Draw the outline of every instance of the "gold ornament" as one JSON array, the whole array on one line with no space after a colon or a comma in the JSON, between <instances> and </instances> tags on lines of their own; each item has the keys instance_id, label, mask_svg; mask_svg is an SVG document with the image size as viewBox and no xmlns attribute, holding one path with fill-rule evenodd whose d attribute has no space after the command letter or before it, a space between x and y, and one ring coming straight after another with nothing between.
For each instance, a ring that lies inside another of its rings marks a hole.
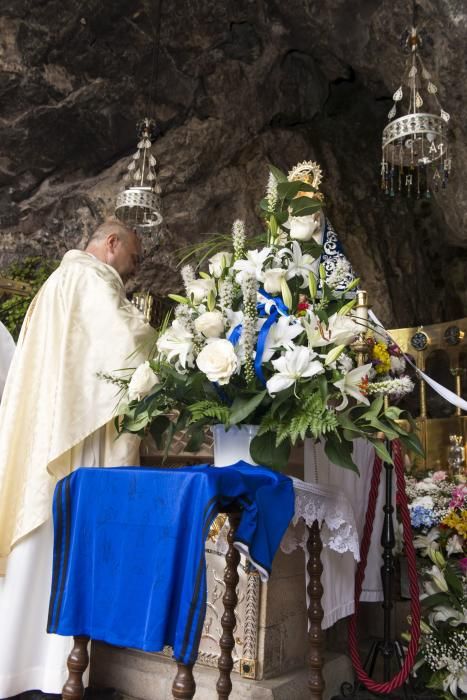
<instances>
[{"instance_id":1,"label":"gold ornament","mask_svg":"<svg viewBox=\"0 0 467 700\"><path fill-rule=\"evenodd\" d=\"M322 170L318 163L311 161L304 161L299 163L290 170L288 174L288 180L291 181L300 180L306 182L316 189L318 190L322 179Z\"/></svg>"}]
</instances>

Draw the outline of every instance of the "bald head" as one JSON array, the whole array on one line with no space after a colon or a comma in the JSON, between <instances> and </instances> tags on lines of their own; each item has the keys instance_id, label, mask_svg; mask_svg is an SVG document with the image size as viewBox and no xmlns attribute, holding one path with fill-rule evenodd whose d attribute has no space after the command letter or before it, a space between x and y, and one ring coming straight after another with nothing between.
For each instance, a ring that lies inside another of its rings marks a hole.
<instances>
[{"instance_id":1,"label":"bald head","mask_svg":"<svg viewBox=\"0 0 467 700\"><path fill-rule=\"evenodd\" d=\"M136 232L117 219L108 219L98 227L92 236L85 251L90 253L103 262L113 267L120 275L124 281L134 274L141 261L141 245Z\"/></svg>"}]
</instances>

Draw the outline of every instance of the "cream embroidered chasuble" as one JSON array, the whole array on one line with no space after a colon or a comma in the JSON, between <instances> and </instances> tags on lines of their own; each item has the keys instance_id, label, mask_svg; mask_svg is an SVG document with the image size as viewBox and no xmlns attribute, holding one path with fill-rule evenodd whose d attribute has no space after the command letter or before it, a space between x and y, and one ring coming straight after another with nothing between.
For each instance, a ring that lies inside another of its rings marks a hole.
<instances>
[{"instance_id":1,"label":"cream embroidered chasuble","mask_svg":"<svg viewBox=\"0 0 467 700\"><path fill-rule=\"evenodd\" d=\"M126 299L121 278L115 270L86 253L72 249L65 255L61 264L41 289L30 307L21 332L6 384L0 411L0 574L4 571L7 556L13 544L50 518L52 493L57 480L70 473L72 466L72 448L103 426L111 457L107 465L128 464L129 455L137 461L139 441L135 436L124 435L115 440L112 424L118 400L116 386L98 378L97 373L138 366L145 359L148 348L154 340L154 330L146 323L142 314Z\"/></svg>"}]
</instances>

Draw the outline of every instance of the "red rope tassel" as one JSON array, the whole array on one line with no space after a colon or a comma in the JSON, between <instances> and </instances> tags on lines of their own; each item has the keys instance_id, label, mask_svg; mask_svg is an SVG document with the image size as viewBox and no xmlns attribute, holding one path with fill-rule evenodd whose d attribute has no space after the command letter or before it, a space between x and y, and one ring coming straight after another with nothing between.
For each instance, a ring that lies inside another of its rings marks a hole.
<instances>
[{"instance_id":1,"label":"red rope tassel","mask_svg":"<svg viewBox=\"0 0 467 700\"><path fill-rule=\"evenodd\" d=\"M382 462L379 456L375 458L364 531L361 548L361 559L357 568L355 583L355 611L349 622L349 641L350 655L358 680L362 683L371 691L378 693L388 694L403 685L414 665L420 636L420 626L421 612L415 550L413 546L411 524L405 485L404 471L401 448L399 441L393 441L393 455L396 478L397 496L397 501L403 525L404 542L408 565L409 585L411 600L411 638L405 659L402 668L392 680L384 683L377 683L368 676L362 665L358 649L357 630L358 609L373 526L382 466Z\"/></svg>"}]
</instances>

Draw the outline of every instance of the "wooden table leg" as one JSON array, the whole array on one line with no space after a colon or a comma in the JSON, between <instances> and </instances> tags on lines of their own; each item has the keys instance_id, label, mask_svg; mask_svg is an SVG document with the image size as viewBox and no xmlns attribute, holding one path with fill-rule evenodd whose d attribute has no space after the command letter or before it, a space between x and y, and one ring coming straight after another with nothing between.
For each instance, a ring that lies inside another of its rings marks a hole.
<instances>
[{"instance_id":1,"label":"wooden table leg","mask_svg":"<svg viewBox=\"0 0 467 700\"><path fill-rule=\"evenodd\" d=\"M315 520L311 528L308 528L308 538L307 543L308 557L307 570L309 578L307 589L309 600L308 614L309 622L309 659L310 673L308 685L311 700L322 700L324 690L323 667L323 636L321 626L323 616L322 599L323 589L321 583L321 576L323 569L320 556L322 548L319 523Z\"/></svg>"},{"instance_id":2,"label":"wooden table leg","mask_svg":"<svg viewBox=\"0 0 467 700\"><path fill-rule=\"evenodd\" d=\"M195 681L193 675L193 665L188 665L178 662L177 663L177 673L172 686L172 696L177 700L190 700L194 697L196 689Z\"/></svg>"},{"instance_id":3,"label":"wooden table leg","mask_svg":"<svg viewBox=\"0 0 467 700\"><path fill-rule=\"evenodd\" d=\"M238 568L240 560L240 554L233 544L240 517L240 513L231 513L229 517L230 528L227 539L228 545L228 551L226 555L226 566L224 572L225 592L223 598L224 612L221 619L221 623L223 631L220 641L221 652L218 663L219 673L219 678L216 685L219 700L228 700L232 689L231 674L233 666L232 651L235 645L235 641L233 633L236 625L235 610L238 600L236 589L239 581Z\"/></svg>"},{"instance_id":4,"label":"wooden table leg","mask_svg":"<svg viewBox=\"0 0 467 700\"><path fill-rule=\"evenodd\" d=\"M74 636L74 646L67 659L67 665L69 673L68 678L63 687L62 692L62 698L65 700L81 700L84 694L84 687L82 677L88 666L89 662L88 645L89 641L89 637L85 636Z\"/></svg>"}]
</instances>

